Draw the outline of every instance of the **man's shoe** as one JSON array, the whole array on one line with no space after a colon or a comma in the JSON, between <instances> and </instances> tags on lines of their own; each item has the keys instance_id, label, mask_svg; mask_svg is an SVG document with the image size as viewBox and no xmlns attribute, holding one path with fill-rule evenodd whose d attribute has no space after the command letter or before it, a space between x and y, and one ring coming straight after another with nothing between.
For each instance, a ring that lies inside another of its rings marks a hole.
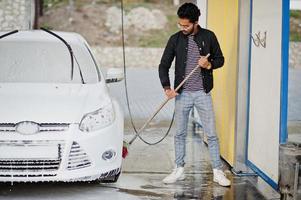
<instances>
[{"instance_id":1,"label":"man's shoe","mask_svg":"<svg viewBox=\"0 0 301 200\"><path fill-rule=\"evenodd\" d=\"M213 181L217 183L222 186L230 186L231 184L230 180L228 179L227 178L225 174L222 170L217 169L213 169Z\"/></svg>"},{"instance_id":2,"label":"man's shoe","mask_svg":"<svg viewBox=\"0 0 301 200\"><path fill-rule=\"evenodd\" d=\"M173 172L163 179L163 183L168 184L174 183L179 180L183 180L185 179L184 168L185 167L176 167L173 171Z\"/></svg>"}]
</instances>

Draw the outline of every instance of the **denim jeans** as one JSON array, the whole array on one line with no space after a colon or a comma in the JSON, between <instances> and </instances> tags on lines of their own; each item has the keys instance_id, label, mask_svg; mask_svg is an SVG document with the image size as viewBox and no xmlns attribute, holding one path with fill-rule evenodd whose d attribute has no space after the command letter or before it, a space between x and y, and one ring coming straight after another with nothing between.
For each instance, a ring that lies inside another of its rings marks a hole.
<instances>
[{"instance_id":1,"label":"denim jeans","mask_svg":"<svg viewBox=\"0 0 301 200\"><path fill-rule=\"evenodd\" d=\"M175 104L175 112L176 134L174 139L175 145L175 162L178 167L186 165L184 160L186 151L186 141L188 120L191 109L195 106L200 117L203 127L205 134L206 132L208 142L208 146L210 154L212 166L213 168L222 169L222 163L220 158L219 141L216 133L215 122L215 117L213 107L211 94L207 94L202 90L200 91L184 91L176 97Z\"/></svg>"}]
</instances>

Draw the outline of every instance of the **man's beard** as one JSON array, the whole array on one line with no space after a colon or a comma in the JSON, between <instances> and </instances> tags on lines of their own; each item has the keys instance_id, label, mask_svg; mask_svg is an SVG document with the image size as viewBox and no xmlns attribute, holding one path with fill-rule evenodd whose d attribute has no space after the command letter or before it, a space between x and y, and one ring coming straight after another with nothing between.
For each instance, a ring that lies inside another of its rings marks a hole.
<instances>
[{"instance_id":1,"label":"man's beard","mask_svg":"<svg viewBox=\"0 0 301 200\"><path fill-rule=\"evenodd\" d=\"M191 35L194 31L194 24L191 31L187 31L183 30L182 32L183 34L189 36L187 35Z\"/></svg>"}]
</instances>

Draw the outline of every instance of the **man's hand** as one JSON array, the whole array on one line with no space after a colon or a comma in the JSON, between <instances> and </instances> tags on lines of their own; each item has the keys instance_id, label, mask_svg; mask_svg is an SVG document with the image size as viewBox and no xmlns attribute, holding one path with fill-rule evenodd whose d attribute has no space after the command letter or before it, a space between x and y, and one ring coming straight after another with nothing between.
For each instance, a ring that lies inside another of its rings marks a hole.
<instances>
[{"instance_id":1,"label":"man's hand","mask_svg":"<svg viewBox=\"0 0 301 200\"><path fill-rule=\"evenodd\" d=\"M176 93L174 89L165 89L165 94L169 100L170 99L171 99L178 95L177 91Z\"/></svg>"},{"instance_id":2,"label":"man's hand","mask_svg":"<svg viewBox=\"0 0 301 200\"><path fill-rule=\"evenodd\" d=\"M198 59L198 64L201 68L210 69L211 69L211 63L209 62L207 57L205 56L201 56L199 60Z\"/></svg>"}]
</instances>

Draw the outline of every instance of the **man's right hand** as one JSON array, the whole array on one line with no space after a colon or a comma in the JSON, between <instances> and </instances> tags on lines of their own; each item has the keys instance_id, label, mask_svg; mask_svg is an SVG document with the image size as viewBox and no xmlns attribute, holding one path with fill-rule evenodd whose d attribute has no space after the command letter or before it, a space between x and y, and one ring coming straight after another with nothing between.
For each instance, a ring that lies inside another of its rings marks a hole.
<instances>
[{"instance_id":1,"label":"man's right hand","mask_svg":"<svg viewBox=\"0 0 301 200\"><path fill-rule=\"evenodd\" d=\"M174 89L165 89L165 94L169 100L170 99L171 99L178 95L177 91L176 93Z\"/></svg>"}]
</instances>

